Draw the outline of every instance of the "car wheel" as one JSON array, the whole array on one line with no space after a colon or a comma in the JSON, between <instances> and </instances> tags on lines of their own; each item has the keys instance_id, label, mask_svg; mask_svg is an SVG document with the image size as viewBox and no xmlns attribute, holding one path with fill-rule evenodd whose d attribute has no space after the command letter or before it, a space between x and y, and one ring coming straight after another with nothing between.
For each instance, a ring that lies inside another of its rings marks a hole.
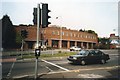
<instances>
[{"instance_id":1,"label":"car wheel","mask_svg":"<svg viewBox=\"0 0 120 80\"><path fill-rule=\"evenodd\" d=\"M81 65L85 65L86 63L83 59L81 62Z\"/></svg>"},{"instance_id":2,"label":"car wheel","mask_svg":"<svg viewBox=\"0 0 120 80\"><path fill-rule=\"evenodd\" d=\"M102 64L105 64L106 62L103 58L101 61Z\"/></svg>"}]
</instances>

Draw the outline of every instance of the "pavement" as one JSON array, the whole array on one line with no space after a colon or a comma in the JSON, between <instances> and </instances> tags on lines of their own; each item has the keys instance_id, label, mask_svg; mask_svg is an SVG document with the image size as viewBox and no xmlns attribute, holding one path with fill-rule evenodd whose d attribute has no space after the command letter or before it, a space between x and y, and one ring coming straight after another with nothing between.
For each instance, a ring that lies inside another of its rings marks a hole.
<instances>
[{"instance_id":1,"label":"pavement","mask_svg":"<svg viewBox=\"0 0 120 80\"><path fill-rule=\"evenodd\" d=\"M103 70L100 71L99 69L99 73L97 70L88 71L90 70L86 71L83 70L83 71L78 70L80 71L74 71L76 70L72 71L68 71L54 72L42 75L38 76L41 78L113 78L118 79L119 77L119 80L120 80L120 74L119 76L120 72L118 73L117 74L118 70L119 69L115 69L111 70L107 70L109 71Z\"/></svg>"},{"instance_id":2,"label":"pavement","mask_svg":"<svg viewBox=\"0 0 120 80\"><path fill-rule=\"evenodd\" d=\"M108 70L108 72L104 72L104 70L101 70L98 75L98 72L95 70L91 71L93 72L85 71L68 71L54 72L49 73L45 74L40 74L37 79L38 80L68 80L66 79L71 80L120 80L120 76L118 75L119 74L114 72L117 70L118 72L118 69L115 69L110 71L112 72L110 74ZM29 79L33 80L33 77L32 79L29 75L29 77L24 77L17 79L14 80L20 80L23 79L21 80L25 79ZM113 72L114 74L115 75L112 74Z\"/></svg>"},{"instance_id":3,"label":"pavement","mask_svg":"<svg viewBox=\"0 0 120 80\"><path fill-rule=\"evenodd\" d=\"M15 62L16 60L16 58L8 58L4 59L0 59L0 62Z\"/></svg>"}]
</instances>

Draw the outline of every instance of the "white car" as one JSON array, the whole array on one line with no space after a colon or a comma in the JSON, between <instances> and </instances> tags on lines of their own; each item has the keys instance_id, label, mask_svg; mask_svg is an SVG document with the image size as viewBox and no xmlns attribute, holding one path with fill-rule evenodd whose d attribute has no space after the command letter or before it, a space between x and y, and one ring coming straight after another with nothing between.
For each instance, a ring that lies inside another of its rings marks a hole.
<instances>
[{"instance_id":1,"label":"white car","mask_svg":"<svg viewBox=\"0 0 120 80\"><path fill-rule=\"evenodd\" d=\"M70 46L70 51L80 51L82 49L76 46L72 46L71 48Z\"/></svg>"},{"instance_id":2,"label":"white car","mask_svg":"<svg viewBox=\"0 0 120 80\"><path fill-rule=\"evenodd\" d=\"M120 45L117 45L116 48L119 49L120 49Z\"/></svg>"}]
</instances>

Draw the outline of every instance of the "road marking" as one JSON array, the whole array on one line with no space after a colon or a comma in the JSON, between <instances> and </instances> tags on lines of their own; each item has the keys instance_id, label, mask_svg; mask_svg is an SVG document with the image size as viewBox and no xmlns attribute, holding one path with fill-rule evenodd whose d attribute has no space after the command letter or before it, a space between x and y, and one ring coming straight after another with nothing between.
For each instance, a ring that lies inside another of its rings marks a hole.
<instances>
[{"instance_id":1,"label":"road marking","mask_svg":"<svg viewBox=\"0 0 120 80\"><path fill-rule=\"evenodd\" d=\"M73 70L70 71L77 72L83 71L94 70L105 70L103 69L108 70L118 68L120 67L118 66L114 66L110 67L106 67L96 68L87 69L83 69Z\"/></svg>"},{"instance_id":2,"label":"road marking","mask_svg":"<svg viewBox=\"0 0 120 80\"><path fill-rule=\"evenodd\" d=\"M98 68L86 69L81 69L73 70L65 71L53 72L47 73L50 74L61 73L74 72L86 71L91 70L105 70L103 69L108 70L118 68L120 67L120 66L114 66L110 67L106 67Z\"/></svg>"},{"instance_id":3,"label":"road marking","mask_svg":"<svg viewBox=\"0 0 120 80\"><path fill-rule=\"evenodd\" d=\"M12 77L17 79L18 77L18 79L21 78L28 77L30 75L24 75L20 76L16 76ZM32 76L33 76L33 75L32 74Z\"/></svg>"},{"instance_id":4,"label":"road marking","mask_svg":"<svg viewBox=\"0 0 120 80\"><path fill-rule=\"evenodd\" d=\"M13 63L8 74L7 75L8 78L10 76L15 63L14 61Z\"/></svg>"},{"instance_id":5,"label":"road marking","mask_svg":"<svg viewBox=\"0 0 120 80\"><path fill-rule=\"evenodd\" d=\"M55 64L42 59L42 61L46 62L47 63L57 67L66 71L70 71L69 70L60 66Z\"/></svg>"},{"instance_id":6,"label":"road marking","mask_svg":"<svg viewBox=\"0 0 120 80\"><path fill-rule=\"evenodd\" d=\"M103 78L104 76L96 74L79 74L78 76L82 78Z\"/></svg>"},{"instance_id":7,"label":"road marking","mask_svg":"<svg viewBox=\"0 0 120 80\"><path fill-rule=\"evenodd\" d=\"M51 73L53 70L46 66L45 66Z\"/></svg>"}]
</instances>

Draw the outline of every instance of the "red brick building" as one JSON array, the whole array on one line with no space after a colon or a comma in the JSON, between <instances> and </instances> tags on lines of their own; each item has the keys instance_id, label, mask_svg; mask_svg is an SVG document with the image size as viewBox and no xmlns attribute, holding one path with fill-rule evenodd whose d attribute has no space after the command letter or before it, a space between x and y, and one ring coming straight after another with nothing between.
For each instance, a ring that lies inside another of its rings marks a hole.
<instances>
[{"instance_id":1,"label":"red brick building","mask_svg":"<svg viewBox=\"0 0 120 80\"><path fill-rule=\"evenodd\" d=\"M67 29L62 27L62 28L54 26L52 26L42 29L42 36L43 44L50 47L58 48L62 47L60 48L65 48L69 49L72 46L77 46L83 48L83 47L88 49L92 49L94 46L95 45L98 43L98 36L94 34L80 31ZM37 29L36 31L37 27L35 26L18 26L20 27L16 27L16 29L19 33L21 30L22 29L26 29L28 32L28 37L25 39L26 45L28 48L34 48L36 41L36 37Z\"/></svg>"}]
</instances>

